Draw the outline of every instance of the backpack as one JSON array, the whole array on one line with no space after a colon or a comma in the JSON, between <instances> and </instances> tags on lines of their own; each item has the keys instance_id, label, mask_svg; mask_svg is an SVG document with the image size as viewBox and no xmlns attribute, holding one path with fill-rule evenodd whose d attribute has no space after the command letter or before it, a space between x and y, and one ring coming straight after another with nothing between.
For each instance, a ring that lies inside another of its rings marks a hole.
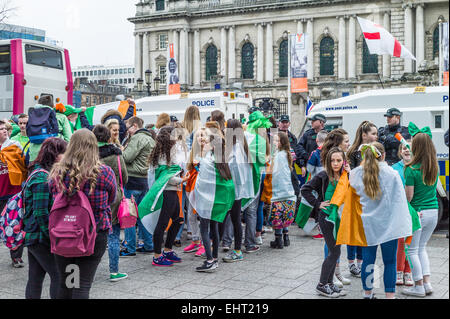
<instances>
[{"instance_id":1,"label":"backpack","mask_svg":"<svg viewBox=\"0 0 450 319\"><path fill-rule=\"evenodd\" d=\"M67 194L67 190L58 193L54 200L49 219L49 233L52 253L58 255L68 258L73 257L82 257L91 256L94 252L95 242L97 234L96 231L96 223L90 202L82 190L86 183L82 183L80 189L72 195Z\"/></svg>"},{"instance_id":2,"label":"backpack","mask_svg":"<svg viewBox=\"0 0 450 319\"><path fill-rule=\"evenodd\" d=\"M27 124L26 131L31 143L38 144L42 144L47 138L54 137L58 136L59 130L58 122L56 116L55 110L49 107L41 107L37 108L31 107L28 112L29 120Z\"/></svg>"},{"instance_id":3,"label":"backpack","mask_svg":"<svg viewBox=\"0 0 450 319\"><path fill-rule=\"evenodd\" d=\"M24 193L23 193L26 186L31 178L38 173L42 172L49 173L45 170L39 169L29 176L21 192L20 192L9 199L2 212L0 216L0 238L3 242L9 249L13 251L19 249L23 245L25 238L25 234L23 222L23 218L25 213L25 206L23 200Z\"/></svg>"}]
</instances>

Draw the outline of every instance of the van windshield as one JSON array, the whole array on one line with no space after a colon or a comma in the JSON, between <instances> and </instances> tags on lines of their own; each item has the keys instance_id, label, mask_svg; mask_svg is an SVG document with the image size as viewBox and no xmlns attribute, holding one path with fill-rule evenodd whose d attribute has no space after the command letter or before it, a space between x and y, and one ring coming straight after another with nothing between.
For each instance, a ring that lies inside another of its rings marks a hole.
<instances>
[{"instance_id":1,"label":"van windshield","mask_svg":"<svg viewBox=\"0 0 450 319\"><path fill-rule=\"evenodd\" d=\"M0 75L10 75L11 73L11 65L10 50L10 46L8 45L3 45L5 46L0 46Z\"/></svg>"}]
</instances>

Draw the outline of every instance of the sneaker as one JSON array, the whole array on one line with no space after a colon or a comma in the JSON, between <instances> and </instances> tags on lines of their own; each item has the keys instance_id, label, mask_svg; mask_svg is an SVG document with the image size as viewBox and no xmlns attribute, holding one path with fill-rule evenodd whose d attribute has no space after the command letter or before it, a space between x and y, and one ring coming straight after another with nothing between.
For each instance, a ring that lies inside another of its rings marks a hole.
<instances>
[{"instance_id":1,"label":"sneaker","mask_svg":"<svg viewBox=\"0 0 450 319\"><path fill-rule=\"evenodd\" d=\"M217 261L210 262L206 261L203 262L202 266L196 268L196 271L201 272L211 272L215 271L218 267L218 265Z\"/></svg>"},{"instance_id":2,"label":"sneaker","mask_svg":"<svg viewBox=\"0 0 450 319\"><path fill-rule=\"evenodd\" d=\"M257 245L262 245L263 243L263 241L262 236L259 236L255 238L255 241Z\"/></svg>"},{"instance_id":3,"label":"sneaker","mask_svg":"<svg viewBox=\"0 0 450 319\"><path fill-rule=\"evenodd\" d=\"M331 298L337 298L341 295L331 288L329 284L323 285L319 283L316 288L316 292L323 296Z\"/></svg>"},{"instance_id":4,"label":"sneaker","mask_svg":"<svg viewBox=\"0 0 450 319\"><path fill-rule=\"evenodd\" d=\"M318 234L314 236L311 237L314 239L324 239L323 235L319 233L320 234Z\"/></svg>"},{"instance_id":5,"label":"sneaker","mask_svg":"<svg viewBox=\"0 0 450 319\"><path fill-rule=\"evenodd\" d=\"M351 284L351 280L345 277L340 273L335 273L335 277L344 285L349 285Z\"/></svg>"},{"instance_id":6,"label":"sneaker","mask_svg":"<svg viewBox=\"0 0 450 319\"><path fill-rule=\"evenodd\" d=\"M182 243L181 245L181 240L175 240L174 242L174 246L177 247L181 247Z\"/></svg>"},{"instance_id":7,"label":"sneaker","mask_svg":"<svg viewBox=\"0 0 450 319\"><path fill-rule=\"evenodd\" d=\"M337 294L338 292L339 296L346 296L347 294L347 292L334 284L329 284L329 285L333 291L334 290Z\"/></svg>"},{"instance_id":8,"label":"sneaker","mask_svg":"<svg viewBox=\"0 0 450 319\"><path fill-rule=\"evenodd\" d=\"M191 232L187 232L186 239L188 240L192 240L192 233Z\"/></svg>"},{"instance_id":9,"label":"sneaker","mask_svg":"<svg viewBox=\"0 0 450 319\"><path fill-rule=\"evenodd\" d=\"M188 246L183 249L184 253L189 253L198 251L201 246L202 246L201 244L197 244L193 242Z\"/></svg>"},{"instance_id":10,"label":"sneaker","mask_svg":"<svg viewBox=\"0 0 450 319\"><path fill-rule=\"evenodd\" d=\"M195 254L195 257L201 257L204 253L205 255L205 249L203 245L202 244L200 248L199 248Z\"/></svg>"},{"instance_id":11,"label":"sneaker","mask_svg":"<svg viewBox=\"0 0 450 319\"><path fill-rule=\"evenodd\" d=\"M127 251L129 250L125 249L123 250L121 250L119 256L120 257L125 257L123 258L131 257L135 257L136 255L136 253L131 253Z\"/></svg>"},{"instance_id":12,"label":"sneaker","mask_svg":"<svg viewBox=\"0 0 450 319\"><path fill-rule=\"evenodd\" d=\"M247 253L252 253L260 250L260 247L258 246L252 246L254 247L246 248L245 251Z\"/></svg>"},{"instance_id":13,"label":"sneaker","mask_svg":"<svg viewBox=\"0 0 450 319\"><path fill-rule=\"evenodd\" d=\"M173 262L168 260L163 256L165 255L162 255L158 258L153 257L152 265L162 267L168 267L173 266Z\"/></svg>"},{"instance_id":14,"label":"sneaker","mask_svg":"<svg viewBox=\"0 0 450 319\"><path fill-rule=\"evenodd\" d=\"M115 282L128 278L128 275L125 273L111 273L110 276L110 280L111 282Z\"/></svg>"},{"instance_id":15,"label":"sneaker","mask_svg":"<svg viewBox=\"0 0 450 319\"><path fill-rule=\"evenodd\" d=\"M433 293L433 289L432 288L431 283L424 283L424 287L426 295L431 295ZM412 278L411 279L412 281Z\"/></svg>"},{"instance_id":16,"label":"sneaker","mask_svg":"<svg viewBox=\"0 0 450 319\"><path fill-rule=\"evenodd\" d=\"M136 252L147 254L152 253L154 253L154 249L148 250L143 247L140 247L136 249Z\"/></svg>"},{"instance_id":17,"label":"sneaker","mask_svg":"<svg viewBox=\"0 0 450 319\"><path fill-rule=\"evenodd\" d=\"M144 247L144 245L145 245L143 241L139 241L138 246L138 248Z\"/></svg>"},{"instance_id":18,"label":"sneaker","mask_svg":"<svg viewBox=\"0 0 450 319\"><path fill-rule=\"evenodd\" d=\"M182 259L178 257L174 251L167 252L163 251L163 256L168 260L174 263L178 263L182 262Z\"/></svg>"},{"instance_id":19,"label":"sneaker","mask_svg":"<svg viewBox=\"0 0 450 319\"><path fill-rule=\"evenodd\" d=\"M414 282L412 277L412 273L404 273L403 279L404 281L405 286L414 286ZM426 290L426 286L424 282L424 284Z\"/></svg>"},{"instance_id":20,"label":"sneaker","mask_svg":"<svg viewBox=\"0 0 450 319\"><path fill-rule=\"evenodd\" d=\"M126 244L127 244L126 240L123 240L120 244L121 249L125 249L126 248Z\"/></svg>"},{"instance_id":21,"label":"sneaker","mask_svg":"<svg viewBox=\"0 0 450 319\"><path fill-rule=\"evenodd\" d=\"M344 285L343 284L336 276L337 275L334 275L333 280L333 284L339 288L343 288Z\"/></svg>"},{"instance_id":22,"label":"sneaker","mask_svg":"<svg viewBox=\"0 0 450 319\"><path fill-rule=\"evenodd\" d=\"M272 227L266 226L265 225L263 230L265 230L263 231L269 233L273 233L273 231Z\"/></svg>"},{"instance_id":23,"label":"sneaker","mask_svg":"<svg viewBox=\"0 0 450 319\"><path fill-rule=\"evenodd\" d=\"M356 264L353 263L349 265L349 270L351 274L352 275L359 278L361 277L361 271Z\"/></svg>"},{"instance_id":24,"label":"sneaker","mask_svg":"<svg viewBox=\"0 0 450 319\"><path fill-rule=\"evenodd\" d=\"M375 295L372 291L371 295L366 295L363 291L363 299L377 299L375 296Z\"/></svg>"},{"instance_id":25,"label":"sneaker","mask_svg":"<svg viewBox=\"0 0 450 319\"><path fill-rule=\"evenodd\" d=\"M425 289L423 285L421 286L416 285L416 286L403 289L402 292L404 295L420 297L425 297L426 295Z\"/></svg>"},{"instance_id":26,"label":"sneaker","mask_svg":"<svg viewBox=\"0 0 450 319\"><path fill-rule=\"evenodd\" d=\"M396 285L404 285L405 281L404 283L404 273L399 271L397 271L397 274Z\"/></svg>"},{"instance_id":27,"label":"sneaker","mask_svg":"<svg viewBox=\"0 0 450 319\"><path fill-rule=\"evenodd\" d=\"M224 257L223 256L223 261L229 263L240 261L241 261L245 258L243 258L243 254L241 251L239 254L234 250L228 254Z\"/></svg>"},{"instance_id":28,"label":"sneaker","mask_svg":"<svg viewBox=\"0 0 450 319\"><path fill-rule=\"evenodd\" d=\"M24 267L24 263L22 259L20 258L15 258L13 259L12 260L12 266L15 268L22 268Z\"/></svg>"},{"instance_id":29,"label":"sneaker","mask_svg":"<svg viewBox=\"0 0 450 319\"><path fill-rule=\"evenodd\" d=\"M227 252L231 249L230 246L225 245L225 246L222 247L223 251L226 252Z\"/></svg>"}]
</instances>

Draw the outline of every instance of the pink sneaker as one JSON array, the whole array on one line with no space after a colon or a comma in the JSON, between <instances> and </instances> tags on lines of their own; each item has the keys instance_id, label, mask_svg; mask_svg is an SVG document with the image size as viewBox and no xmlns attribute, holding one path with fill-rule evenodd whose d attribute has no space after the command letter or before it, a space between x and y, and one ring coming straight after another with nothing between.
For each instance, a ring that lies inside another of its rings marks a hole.
<instances>
[{"instance_id":1,"label":"pink sneaker","mask_svg":"<svg viewBox=\"0 0 450 319\"><path fill-rule=\"evenodd\" d=\"M205 253L205 249L203 245L201 245L201 246L195 254L195 257L200 257Z\"/></svg>"},{"instance_id":2,"label":"pink sneaker","mask_svg":"<svg viewBox=\"0 0 450 319\"><path fill-rule=\"evenodd\" d=\"M184 253L189 253L198 251L198 249L202 246L201 244L197 244L193 242L190 245L184 248Z\"/></svg>"}]
</instances>

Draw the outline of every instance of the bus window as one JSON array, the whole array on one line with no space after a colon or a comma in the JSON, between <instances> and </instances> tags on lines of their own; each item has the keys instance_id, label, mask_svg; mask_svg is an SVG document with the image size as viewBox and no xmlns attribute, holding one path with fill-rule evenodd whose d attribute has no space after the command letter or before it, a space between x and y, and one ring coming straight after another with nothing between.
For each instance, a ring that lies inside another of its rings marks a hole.
<instances>
[{"instance_id":1,"label":"bus window","mask_svg":"<svg viewBox=\"0 0 450 319\"><path fill-rule=\"evenodd\" d=\"M10 51L10 46L8 45L4 46L0 46L0 75L9 75L11 74L11 70Z\"/></svg>"},{"instance_id":2,"label":"bus window","mask_svg":"<svg viewBox=\"0 0 450 319\"><path fill-rule=\"evenodd\" d=\"M27 44L25 47L26 58L26 62L29 64L42 66L59 69L63 69L62 55L60 51L54 50L49 49L37 46Z\"/></svg>"}]
</instances>

